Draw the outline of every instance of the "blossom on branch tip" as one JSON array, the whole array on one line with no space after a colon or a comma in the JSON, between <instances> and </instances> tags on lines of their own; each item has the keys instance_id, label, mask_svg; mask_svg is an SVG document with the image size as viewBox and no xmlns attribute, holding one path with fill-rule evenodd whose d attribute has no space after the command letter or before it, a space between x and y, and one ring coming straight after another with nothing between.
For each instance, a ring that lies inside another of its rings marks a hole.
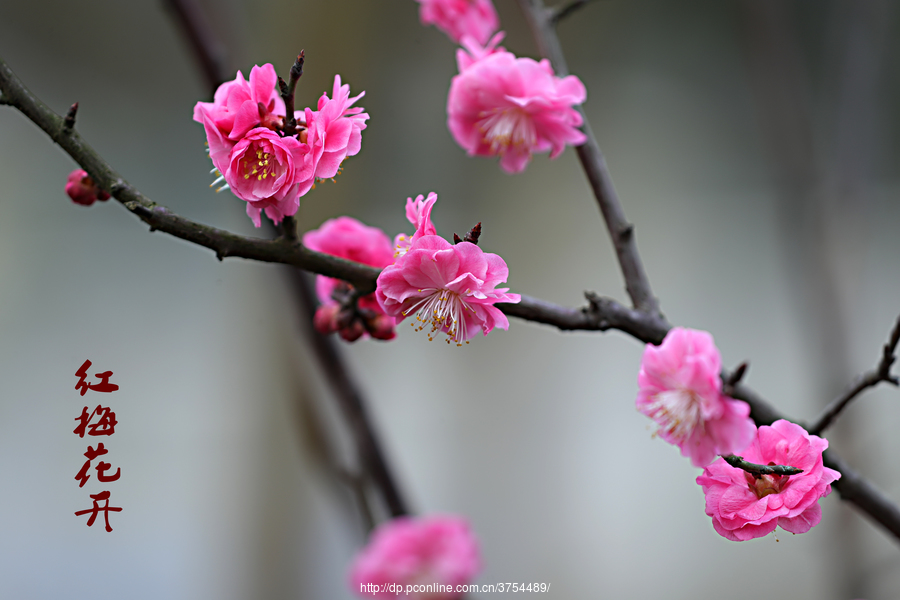
<instances>
[{"instance_id":1,"label":"blossom on branch tip","mask_svg":"<svg viewBox=\"0 0 900 600\"><path fill-rule=\"evenodd\" d=\"M499 19L491 0L417 0L420 5L419 14L422 25L434 25L443 32L455 42L459 42L464 36L470 36L483 45L499 27Z\"/></svg>"},{"instance_id":2,"label":"blossom on branch tip","mask_svg":"<svg viewBox=\"0 0 900 600\"><path fill-rule=\"evenodd\" d=\"M359 297L354 306L346 307L341 304L352 299L353 287L340 280L319 275L316 279L316 291L321 304L315 315L314 324L316 330L324 334L338 332L346 341L354 341L367 334L376 339L387 340L395 338L395 318L386 315L376 299L374 293ZM384 268L394 261L394 251L388 236L378 228L367 226L352 217L343 216L326 221L319 229L307 232L302 239L302 244L313 250L379 268Z\"/></svg>"},{"instance_id":3,"label":"blossom on branch tip","mask_svg":"<svg viewBox=\"0 0 900 600\"><path fill-rule=\"evenodd\" d=\"M90 206L96 201L105 201L110 198L109 194L100 188L88 174L87 172L81 169L75 169L69 175L65 187L66 194L70 197L73 202L85 206Z\"/></svg>"},{"instance_id":4,"label":"blossom on branch tip","mask_svg":"<svg viewBox=\"0 0 900 600\"><path fill-rule=\"evenodd\" d=\"M499 302L518 303L521 295L507 293L509 288L495 288L498 284L508 281L508 266L499 255L483 252L479 246L470 242L462 242L454 245L435 234L422 234L412 242L393 264L386 267L377 279L376 298L386 314L402 320L414 314L418 332L430 326L429 340L435 332L443 332L448 336L447 343L453 342L460 346L480 331L486 336L495 327L508 330L509 320L494 304ZM434 229L430 223L430 211L436 197L429 195L429 199L422 203L421 196L414 202L407 200L407 216L415 215L418 227Z\"/></svg>"},{"instance_id":5,"label":"blossom on branch tip","mask_svg":"<svg viewBox=\"0 0 900 600\"><path fill-rule=\"evenodd\" d=\"M743 541L767 535L779 527L791 533L805 533L821 521L821 510L817 500L831 493L831 483L840 478L841 473L823 466L822 452L829 446L827 440L809 434L800 426L785 420L777 420L770 426L761 426L749 447L741 453L747 462L766 465L786 465L803 469L802 473L790 476L770 475L756 476L729 465L721 458L705 468L703 474L695 480L703 489L706 501L706 513L711 517L714 528L721 536L733 541Z\"/></svg>"},{"instance_id":6,"label":"blossom on branch tip","mask_svg":"<svg viewBox=\"0 0 900 600\"><path fill-rule=\"evenodd\" d=\"M420 518L398 517L374 529L368 544L355 558L349 572L349 585L355 593L368 598L397 598L396 588L388 590L392 583L400 586L400 591L407 592L407 586L414 586L406 596L413 599L454 600L462 597L462 592L455 592L456 587L471 582L481 570L482 566L477 539L464 519L453 516L434 516Z\"/></svg>"},{"instance_id":7,"label":"blossom on branch tip","mask_svg":"<svg viewBox=\"0 0 900 600\"><path fill-rule=\"evenodd\" d=\"M578 128L582 123L582 117L573 106L583 103L586 97L585 87L576 76L556 77L547 59L538 62L530 58L518 58L513 54L496 46L500 38L496 35L487 48L480 48L470 42L466 44L468 53L460 49L457 56L460 73L453 78L448 98L448 127L455 140L472 156L500 156L500 165L506 172L513 173L524 171L533 153L549 151L551 160L561 154L567 145L578 145L585 142L586 137Z\"/></svg>"},{"instance_id":8,"label":"blossom on branch tip","mask_svg":"<svg viewBox=\"0 0 900 600\"><path fill-rule=\"evenodd\" d=\"M757 428L749 416L749 404L721 395L721 358L711 335L707 332L677 327L671 330L659 346L649 344L645 347L638 378L639 391L636 404L639 411L653 419L659 425L658 434L664 440L680 447L683 455L690 458L695 466L702 467L713 461L717 455L740 453L750 442Z\"/></svg>"}]
</instances>

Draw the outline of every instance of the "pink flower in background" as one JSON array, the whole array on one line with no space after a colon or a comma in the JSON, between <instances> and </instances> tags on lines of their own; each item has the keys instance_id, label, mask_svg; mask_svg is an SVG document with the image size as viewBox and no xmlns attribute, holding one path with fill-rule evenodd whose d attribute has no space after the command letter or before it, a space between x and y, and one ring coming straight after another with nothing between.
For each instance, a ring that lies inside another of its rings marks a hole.
<instances>
[{"instance_id":1,"label":"pink flower in background","mask_svg":"<svg viewBox=\"0 0 900 600\"><path fill-rule=\"evenodd\" d=\"M495 327L508 330L508 318L492 304L499 302L517 303L521 300L519 294L507 294L508 288L494 287L508 279L508 268L502 258L495 254L485 253L474 243L464 242L454 245L436 235L424 235L415 241L397 261L383 270L377 281L376 297L386 314L401 319L414 314L420 331L430 325L429 340L433 333L440 331L448 335L447 343L454 342L459 346L481 331L485 336Z\"/></svg>"},{"instance_id":2,"label":"pink flower in background","mask_svg":"<svg viewBox=\"0 0 900 600\"><path fill-rule=\"evenodd\" d=\"M400 517L379 526L373 533L368 544L355 558L349 573L349 583L353 591L363 597L382 599L395 598L400 594L396 591L381 591L391 584L400 584L402 592L406 592L408 586L417 586L403 597L434 600L454 600L462 597L462 593L454 592L455 586L471 582L482 568L477 540L465 520L454 516L434 516L420 518ZM441 588L428 590L425 586L436 584Z\"/></svg>"},{"instance_id":3,"label":"pink flower in background","mask_svg":"<svg viewBox=\"0 0 900 600\"><path fill-rule=\"evenodd\" d=\"M458 57L460 72L452 81L448 99L448 126L454 138L470 155L501 157L500 166L509 173L524 171L534 152L550 151L550 159L558 156L567 145L578 145L585 141L585 135L576 128L582 124L581 115L572 107L585 101L586 91L581 81L573 75L562 78L555 77L548 60L537 62L529 58L519 58L502 49L475 51L470 48L469 57L462 53Z\"/></svg>"},{"instance_id":4,"label":"pink flower in background","mask_svg":"<svg viewBox=\"0 0 900 600\"><path fill-rule=\"evenodd\" d=\"M198 102L194 109L194 120L206 125L206 120L219 131L223 137L236 142L252 129L259 127L274 129L281 126L285 111L284 102L276 91L277 75L274 68L270 63L262 66L254 66L251 70L249 83L238 70L235 80L220 85L216 92L212 103Z\"/></svg>"},{"instance_id":5,"label":"pink flower in background","mask_svg":"<svg viewBox=\"0 0 900 600\"><path fill-rule=\"evenodd\" d=\"M420 4L420 20L423 25L434 25L450 37L454 42L458 42L466 35L470 36L481 44L485 44L492 34L499 29L499 19L491 0L417 0Z\"/></svg>"},{"instance_id":6,"label":"pink flower in background","mask_svg":"<svg viewBox=\"0 0 900 600\"><path fill-rule=\"evenodd\" d=\"M394 249L388 236L378 228L367 226L347 215L326 221L319 229L305 233L301 242L310 249L382 269L394 261ZM395 319L384 314L373 293L357 299L357 307L368 317L365 327L359 320L342 312L336 296L345 296L351 291L349 284L336 279L319 275L316 280L316 289L321 305L317 311L314 323L316 329L322 333L338 332L348 341L353 341L368 333L378 339L386 340L395 338L394 328Z\"/></svg>"},{"instance_id":7,"label":"pink flower in background","mask_svg":"<svg viewBox=\"0 0 900 600\"><path fill-rule=\"evenodd\" d=\"M72 201L83 206L91 206L96 200L104 201L110 198L109 194L99 188L92 178L83 169L76 169L69 174L65 187L65 191Z\"/></svg>"},{"instance_id":8,"label":"pink flower in background","mask_svg":"<svg viewBox=\"0 0 900 600\"><path fill-rule=\"evenodd\" d=\"M842 476L839 472L823 466L822 452L829 446L827 440L808 434L801 426L779 419L770 426L760 427L754 440L741 454L746 461L766 465L785 465L804 469L801 474L790 476L763 475L757 478L746 472L729 465L721 458L705 468L703 474L696 480L703 488L706 499L706 513L711 516L714 528L721 535L732 541L743 541L767 535L778 526L791 533L805 533L821 521L821 510L818 500L831 492L830 484Z\"/></svg>"},{"instance_id":9,"label":"pink flower in background","mask_svg":"<svg viewBox=\"0 0 900 600\"><path fill-rule=\"evenodd\" d=\"M317 112L305 108L305 124L307 128L300 138L307 143L311 150L308 160L312 160L312 167L316 177L321 179L332 178L338 173L341 163L346 157L356 155L361 147L361 131L367 127L365 122L369 117L362 107L351 107L365 92L350 99L349 85L341 85L340 75L335 75L332 98L324 94L319 99Z\"/></svg>"},{"instance_id":10,"label":"pink flower in background","mask_svg":"<svg viewBox=\"0 0 900 600\"><path fill-rule=\"evenodd\" d=\"M636 408L659 424L658 434L665 440L680 447L683 455L689 457L695 466L702 467L713 461L717 455L740 453L750 442L757 428L749 416L749 406L745 402L731 399L721 394L721 358L711 335L706 332L677 327L670 330L660 346L647 345L643 355L638 379L639 389Z\"/></svg>"},{"instance_id":11,"label":"pink flower in background","mask_svg":"<svg viewBox=\"0 0 900 600\"><path fill-rule=\"evenodd\" d=\"M309 190L314 180L308 169L304 170L304 157L310 150L293 137L281 137L272 130L261 127L250 131L235 145L230 154L228 166L223 173L226 181L235 195L248 202L247 212L257 228L261 225L260 214L264 209L267 216L277 224L286 216L294 215L299 207L299 197Z\"/></svg>"},{"instance_id":12,"label":"pink flower in background","mask_svg":"<svg viewBox=\"0 0 900 600\"><path fill-rule=\"evenodd\" d=\"M427 235L436 235L436 230L431 221L430 217L433 206L437 199L436 193L430 192L426 200L420 193L414 201L411 197L407 199L406 212L407 219L414 225L416 229L413 235L409 237L404 234L398 234L395 238L394 244L395 248L395 256L401 256L406 253L411 245L422 236Z\"/></svg>"}]
</instances>

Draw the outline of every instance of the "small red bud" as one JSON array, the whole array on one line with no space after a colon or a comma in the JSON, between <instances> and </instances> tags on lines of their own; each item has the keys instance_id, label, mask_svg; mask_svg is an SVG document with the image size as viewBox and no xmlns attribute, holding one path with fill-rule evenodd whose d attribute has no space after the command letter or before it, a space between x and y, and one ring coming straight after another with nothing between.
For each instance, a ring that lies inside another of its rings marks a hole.
<instances>
[{"instance_id":1,"label":"small red bud","mask_svg":"<svg viewBox=\"0 0 900 600\"><path fill-rule=\"evenodd\" d=\"M336 321L338 312L341 308L337 305L321 305L316 311L313 321L314 328L321 334L326 335L333 333L338 329Z\"/></svg>"},{"instance_id":2,"label":"small red bud","mask_svg":"<svg viewBox=\"0 0 900 600\"><path fill-rule=\"evenodd\" d=\"M90 176L83 169L76 169L69 174L65 187L65 191L74 202L81 205L88 206L92 205L97 200L104 201L109 199L110 195L98 187Z\"/></svg>"},{"instance_id":3,"label":"small red bud","mask_svg":"<svg viewBox=\"0 0 900 600\"><path fill-rule=\"evenodd\" d=\"M341 338L348 342L353 342L359 339L365 333L365 329L363 325L359 320L354 320L349 326L341 328L338 332Z\"/></svg>"}]
</instances>

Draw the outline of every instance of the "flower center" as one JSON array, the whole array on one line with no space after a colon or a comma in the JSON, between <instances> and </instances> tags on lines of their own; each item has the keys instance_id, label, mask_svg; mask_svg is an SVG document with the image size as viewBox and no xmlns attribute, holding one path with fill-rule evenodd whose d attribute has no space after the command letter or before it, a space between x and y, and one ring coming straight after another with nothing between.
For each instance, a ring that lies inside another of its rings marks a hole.
<instances>
[{"instance_id":1,"label":"flower center","mask_svg":"<svg viewBox=\"0 0 900 600\"><path fill-rule=\"evenodd\" d=\"M778 475L763 475L756 477L749 473L745 473L749 488L759 499L772 494L780 493L788 482L790 477ZM776 463L770 462L770 467Z\"/></svg>"},{"instance_id":2,"label":"flower center","mask_svg":"<svg viewBox=\"0 0 900 600\"><path fill-rule=\"evenodd\" d=\"M263 149L256 149L256 159L246 156L241 162L241 166L244 180L255 177L259 182L269 177L275 177L277 164L269 165L271 154Z\"/></svg>"},{"instance_id":3,"label":"flower center","mask_svg":"<svg viewBox=\"0 0 900 600\"><path fill-rule=\"evenodd\" d=\"M478 126L483 135L483 141L490 146L491 152L501 154L505 153L511 145L526 148L532 148L536 142L536 134L533 121L527 113L517 108L508 108L506 109L497 109L491 113L486 113L482 119L478 121Z\"/></svg>"},{"instance_id":4,"label":"flower center","mask_svg":"<svg viewBox=\"0 0 900 600\"><path fill-rule=\"evenodd\" d=\"M474 310L456 293L446 289L420 289L419 292L431 292L426 296L421 298L408 309L402 312L403 317L415 312L417 323L411 323L418 331L422 331L430 324L431 328L428 334L429 341L433 341L433 334L438 331L444 331L448 336L447 343L454 342L459 346L468 342L463 310Z\"/></svg>"},{"instance_id":5,"label":"flower center","mask_svg":"<svg viewBox=\"0 0 900 600\"><path fill-rule=\"evenodd\" d=\"M655 395L655 401L649 405L650 415L660 426L660 430L664 432L677 443L681 443L687 440L698 425L702 426L700 400L690 390L668 390Z\"/></svg>"}]
</instances>

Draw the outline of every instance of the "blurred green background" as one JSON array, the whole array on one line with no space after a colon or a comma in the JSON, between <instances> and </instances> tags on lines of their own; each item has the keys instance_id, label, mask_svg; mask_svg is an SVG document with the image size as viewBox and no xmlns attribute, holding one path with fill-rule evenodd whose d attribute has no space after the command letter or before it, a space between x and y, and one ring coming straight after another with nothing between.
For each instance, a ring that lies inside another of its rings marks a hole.
<instances>
[{"instance_id":1,"label":"blurred green background","mask_svg":"<svg viewBox=\"0 0 900 600\"><path fill-rule=\"evenodd\" d=\"M349 599L345 571L365 534L349 493L324 463L320 432L339 424L306 346L283 268L215 255L144 226L114 201L85 208L72 204L62 190L74 163L17 111L0 106L0 467L0 598ZM607 1L590 4L559 27L570 68L589 89L585 107L611 170L661 306L672 323L712 331L727 367L749 359L748 382L787 415L809 420L858 373L873 366L900 308L898 13L891 1ZM653 425L633 408L642 344L622 334L568 333L516 321L463 349L433 343L405 326L394 343L362 342L342 348L366 394L392 463L417 512L465 514L480 537L486 569L477 582L551 582L553 598L896 598L900 592L898 544L833 494L823 502L824 522L809 533L732 544L713 532L694 469L674 448L652 437ZM454 46L440 31L420 26L413 0L205 1L201 3L225 44L230 72L271 61L284 74L301 47L308 57L296 104L311 106L339 72L371 116L360 154L346 161L342 175L305 196L298 217L303 231L344 213L393 233L412 231L402 211L407 196L437 191L434 222L445 238L483 221L482 247L509 262L511 290L576 307L586 289L627 300L610 243L573 151L552 162L539 155L522 175L508 176L490 159L468 158L446 131L446 96L455 68ZM191 120L192 106L209 95L181 32L161 0L20 3L0 1L0 56L57 113L79 101L77 129L132 185L183 216L238 232L257 234L236 197L211 192L203 129ZM898 391L880 388L861 397L828 436L833 447L900 503ZM110 535L75 515L101 487L74 482L87 442L71 433L82 405L111 404L120 422L106 458L123 476L109 487L116 507ZM510 51L534 57L535 47L515 1L495 0ZM115 394L78 396L74 372L87 357L121 387Z\"/></svg>"}]
</instances>

